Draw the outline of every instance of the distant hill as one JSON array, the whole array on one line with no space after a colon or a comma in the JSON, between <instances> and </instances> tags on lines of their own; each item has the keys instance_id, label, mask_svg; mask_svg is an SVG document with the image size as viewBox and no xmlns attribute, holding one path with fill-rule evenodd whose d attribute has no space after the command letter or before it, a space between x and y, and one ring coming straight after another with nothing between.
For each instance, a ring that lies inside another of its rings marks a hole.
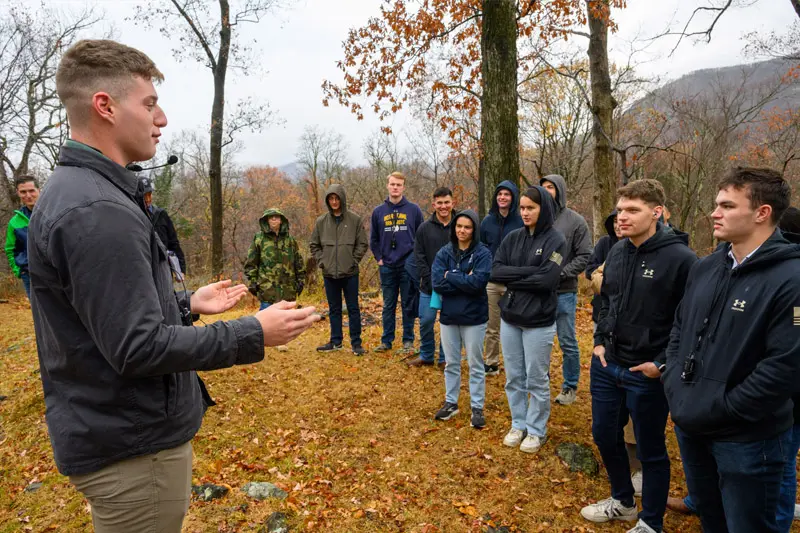
<instances>
[{"instance_id":1,"label":"distant hill","mask_svg":"<svg viewBox=\"0 0 800 533\"><path fill-rule=\"evenodd\" d=\"M665 84L631 106L631 110L653 107L657 109L664 107L664 103L670 101L708 97L713 98L728 91L746 93L745 105L755 104L761 99L770 86L774 86L781 77L786 75L792 67L798 67L798 62L779 59L765 61L719 68L697 70ZM800 83L795 82L783 90L767 108L779 105L784 108L800 107Z\"/></svg>"},{"instance_id":2,"label":"distant hill","mask_svg":"<svg viewBox=\"0 0 800 533\"><path fill-rule=\"evenodd\" d=\"M300 179L304 173L304 172L300 164L296 161L277 167L279 171L285 173L292 181L296 181Z\"/></svg>"}]
</instances>

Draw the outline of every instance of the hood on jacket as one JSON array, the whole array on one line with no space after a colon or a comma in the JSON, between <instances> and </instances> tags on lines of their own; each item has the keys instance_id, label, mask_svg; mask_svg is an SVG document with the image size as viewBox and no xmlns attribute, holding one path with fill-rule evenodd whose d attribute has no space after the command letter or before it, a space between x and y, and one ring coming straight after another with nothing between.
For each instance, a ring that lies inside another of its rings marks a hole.
<instances>
[{"instance_id":1,"label":"hood on jacket","mask_svg":"<svg viewBox=\"0 0 800 533\"><path fill-rule=\"evenodd\" d=\"M608 216L605 220L604 225L608 235L610 238L612 243L616 243L619 239L618 239L614 230L614 222L617 216L617 211L613 210Z\"/></svg>"},{"instance_id":2,"label":"hood on jacket","mask_svg":"<svg viewBox=\"0 0 800 533\"><path fill-rule=\"evenodd\" d=\"M502 189L508 190L512 195L512 201L509 210L509 216L513 213L518 213L519 188L514 183L508 180L504 180L497 185L493 195L492 206L490 209L490 213L497 214L499 213L499 208L497 202L497 194Z\"/></svg>"},{"instance_id":3,"label":"hood on jacket","mask_svg":"<svg viewBox=\"0 0 800 533\"><path fill-rule=\"evenodd\" d=\"M537 189L541 197L540 212L534 231L534 236L540 235L552 227L556 217L556 204L549 192L541 186L534 186L527 189Z\"/></svg>"},{"instance_id":4,"label":"hood on jacket","mask_svg":"<svg viewBox=\"0 0 800 533\"><path fill-rule=\"evenodd\" d=\"M402 196L400 201L396 204L391 203L389 196L385 200L385 204L391 209L398 208L406 205L409 203L406 197Z\"/></svg>"},{"instance_id":5,"label":"hood on jacket","mask_svg":"<svg viewBox=\"0 0 800 533\"><path fill-rule=\"evenodd\" d=\"M474 210L466 209L455 214L450 225L450 240L452 244L454 252L460 249L456 232L456 223L458 218L465 217L469 218L473 224L473 231L471 244L466 251L472 250L480 241L480 225L478 215Z\"/></svg>"},{"instance_id":6,"label":"hood on jacket","mask_svg":"<svg viewBox=\"0 0 800 533\"><path fill-rule=\"evenodd\" d=\"M688 246L689 242L689 238L688 234L676 230L658 221L655 234L642 244L639 248L640 251L653 251L673 244L678 243ZM629 239L625 244L629 251L634 251L636 248Z\"/></svg>"},{"instance_id":7,"label":"hood on jacket","mask_svg":"<svg viewBox=\"0 0 800 533\"><path fill-rule=\"evenodd\" d=\"M540 185L543 185L546 180L554 184L556 188L556 207L559 212L565 208L567 204L567 189L565 180L561 175L555 174L550 174L540 179Z\"/></svg>"},{"instance_id":8,"label":"hood on jacket","mask_svg":"<svg viewBox=\"0 0 800 533\"><path fill-rule=\"evenodd\" d=\"M347 209L347 201L345 189L343 185L339 184L331 184L328 188L325 194L325 204L329 211L332 216L334 215L333 211L329 204L328 199L331 194L335 194L339 197L341 204L341 210L343 215Z\"/></svg>"},{"instance_id":9,"label":"hood on jacket","mask_svg":"<svg viewBox=\"0 0 800 533\"><path fill-rule=\"evenodd\" d=\"M796 235L789 233L782 233L777 227L770 238L762 244L760 248L752 256L736 268L742 272L748 270L762 268L776 262L780 262L791 259L800 259L800 244L796 243L800 240ZM730 243L725 243L723 248L725 261L730 261L728 254L731 248Z\"/></svg>"},{"instance_id":10,"label":"hood on jacket","mask_svg":"<svg viewBox=\"0 0 800 533\"><path fill-rule=\"evenodd\" d=\"M271 231L269 226L268 219L270 216L277 215L281 217L282 221L281 226L279 231L280 235L289 234L289 222L285 215L277 208L268 208L263 214L259 220L259 223L262 231L267 235Z\"/></svg>"}]
</instances>

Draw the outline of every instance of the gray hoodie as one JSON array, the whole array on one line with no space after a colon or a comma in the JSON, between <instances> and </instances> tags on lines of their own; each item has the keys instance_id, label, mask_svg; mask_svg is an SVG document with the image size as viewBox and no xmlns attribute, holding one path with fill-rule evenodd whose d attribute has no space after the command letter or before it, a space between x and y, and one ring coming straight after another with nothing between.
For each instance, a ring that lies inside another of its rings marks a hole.
<instances>
[{"instance_id":1,"label":"gray hoodie","mask_svg":"<svg viewBox=\"0 0 800 533\"><path fill-rule=\"evenodd\" d=\"M540 186L547 180L555 185L557 193L556 199L557 213L553 227L564 235L566 242L566 252L558 293L573 293L577 292L578 283L577 279L585 269L592 251L591 233L585 219L567 206L566 183L562 176L555 174L551 174L540 179Z\"/></svg>"}]
</instances>

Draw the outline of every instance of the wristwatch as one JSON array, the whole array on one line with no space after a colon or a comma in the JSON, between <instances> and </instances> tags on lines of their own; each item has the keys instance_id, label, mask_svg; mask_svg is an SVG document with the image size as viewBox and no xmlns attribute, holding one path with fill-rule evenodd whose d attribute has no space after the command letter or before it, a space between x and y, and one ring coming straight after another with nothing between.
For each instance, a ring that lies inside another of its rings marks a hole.
<instances>
[{"instance_id":1,"label":"wristwatch","mask_svg":"<svg viewBox=\"0 0 800 533\"><path fill-rule=\"evenodd\" d=\"M659 372L663 374L666 369L666 363L662 363L657 367Z\"/></svg>"}]
</instances>

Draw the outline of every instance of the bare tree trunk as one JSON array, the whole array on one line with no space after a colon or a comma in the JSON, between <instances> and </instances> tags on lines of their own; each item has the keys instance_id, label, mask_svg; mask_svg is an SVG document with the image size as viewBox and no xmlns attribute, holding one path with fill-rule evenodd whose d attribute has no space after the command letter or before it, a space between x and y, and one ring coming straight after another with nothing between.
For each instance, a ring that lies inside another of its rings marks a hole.
<instances>
[{"instance_id":1,"label":"bare tree trunk","mask_svg":"<svg viewBox=\"0 0 800 533\"><path fill-rule=\"evenodd\" d=\"M230 18L230 9L228 0L219 0L221 22L220 41L217 62L213 70L214 82L214 96L211 116L209 176L210 181L211 221L212 238L211 269L212 276L218 276L222 274L224 267L223 236L222 162L223 128L224 113L225 81L230 50L231 33Z\"/></svg>"},{"instance_id":2,"label":"bare tree trunk","mask_svg":"<svg viewBox=\"0 0 800 533\"><path fill-rule=\"evenodd\" d=\"M800 0L791 0L792 5L794 8L799 18L800 16Z\"/></svg>"},{"instance_id":3,"label":"bare tree trunk","mask_svg":"<svg viewBox=\"0 0 800 533\"><path fill-rule=\"evenodd\" d=\"M593 123L594 153L593 167L594 181L593 204L593 217L594 235L602 234L603 219L613 210L615 201L616 179L613 151L611 141L613 137L613 113L617 103L612 95L612 87L609 69L607 35L608 37L608 20L610 8L607 0L586 0L590 33L590 38L588 51L590 71L592 108L595 118Z\"/></svg>"},{"instance_id":4,"label":"bare tree trunk","mask_svg":"<svg viewBox=\"0 0 800 533\"><path fill-rule=\"evenodd\" d=\"M517 96L517 35L516 2L512 0L484 0L481 39L482 60L481 69L483 88L481 107L481 167L479 188L493 190L500 181L509 180L518 185L520 175ZM479 197L484 203L482 215L485 209L485 195L479 193Z\"/></svg>"}]
</instances>

